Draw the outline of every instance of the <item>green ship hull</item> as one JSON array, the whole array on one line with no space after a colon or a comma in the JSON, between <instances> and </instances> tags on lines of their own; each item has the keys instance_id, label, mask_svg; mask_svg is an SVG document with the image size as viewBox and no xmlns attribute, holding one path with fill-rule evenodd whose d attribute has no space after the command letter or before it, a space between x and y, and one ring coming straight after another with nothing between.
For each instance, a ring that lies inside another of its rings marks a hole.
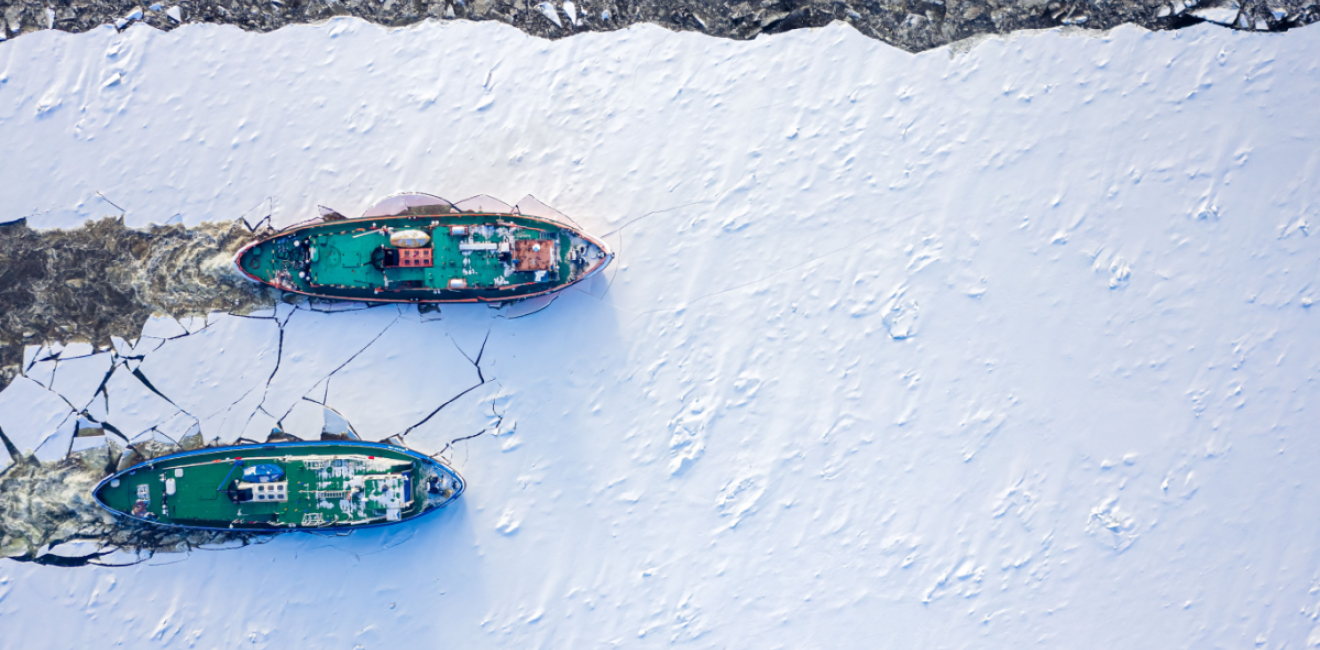
<instances>
[{"instance_id":1,"label":"green ship hull","mask_svg":"<svg viewBox=\"0 0 1320 650\"><path fill-rule=\"evenodd\" d=\"M193 529L260 532L350 530L410 520L435 511L457 499L465 487L462 478L445 464L412 450L382 443L321 441L269 443L204 449L155 458L105 478L92 492L97 504L117 515L150 524Z\"/></svg>"},{"instance_id":2,"label":"green ship hull","mask_svg":"<svg viewBox=\"0 0 1320 650\"><path fill-rule=\"evenodd\" d=\"M296 225L252 243L239 252L234 263L248 278L286 291L319 298L371 302L422 303L511 302L558 292L601 271L614 257L605 244L556 218L552 208L540 210L544 216L519 213L516 207L507 212L489 211L499 202L476 203L485 210L465 211L438 197L420 194L390 196L360 218L346 220L334 213L310 223Z\"/></svg>"}]
</instances>

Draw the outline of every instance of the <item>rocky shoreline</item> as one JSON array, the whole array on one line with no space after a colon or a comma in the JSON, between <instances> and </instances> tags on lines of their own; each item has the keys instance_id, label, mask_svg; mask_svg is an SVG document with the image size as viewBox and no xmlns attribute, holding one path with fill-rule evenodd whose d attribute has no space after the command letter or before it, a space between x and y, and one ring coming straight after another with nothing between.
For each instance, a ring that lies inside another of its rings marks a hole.
<instances>
[{"instance_id":1,"label":"rocky shoreline","mask_svg":"<svg viewBox=\"0 0 1320 650\"><path fill-rule=\"evenodd\" d=\"M290 24L318 22L338 16L353 16L386 26L403 26L429 19L491 20L509 24L537 37L556 39L587 31L612 31L647 22L678 31L696 31L723 38L746 39L841 21L851 24L861 33L915 53L979 35L1064 26L1104 30L1127 22L1153 30L1175 29L1208 21L1228 28L1252 31L1284 31L1320 20L1320 0L1122 0L817 0L529 0L181 0L148 5L132 0L0 0L0 39L46 29L79 33L110 24L121 30L140 22L165 31L193 22L235 25L247 31L268 32Z\"/></svg>"}]
</instances>

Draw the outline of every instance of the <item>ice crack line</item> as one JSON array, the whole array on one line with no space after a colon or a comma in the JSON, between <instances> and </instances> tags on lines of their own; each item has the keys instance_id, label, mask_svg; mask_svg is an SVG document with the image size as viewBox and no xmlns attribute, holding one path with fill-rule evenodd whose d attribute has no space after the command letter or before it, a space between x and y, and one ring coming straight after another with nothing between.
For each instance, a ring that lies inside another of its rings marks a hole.
<instances>
[{"instance_id":1,"label":"ice crack line","mask_svg":"<svg viewBox=\"0 0 1320 650\"><path fill-rule=\"evenodd\" d=\"M2 443L11 459L11 465L0 472L0 476L9 471L9 468L23 462L36 462L35 456L30 458L22 454L14 443L4 433L3 429L0 427L0 443Z\"/></svg>"},{"instance_id":2,"label":"ice crack line","mask_svg":"<svg viewBox=\"0 0 1320 650\"><path fill-rule=\"evenodd\" d=\"M471 363L472 363L477 371L479 382L484 383L486 382L480 363L484 354L484 350L489 339L491 331L489 329L484 337L477 356L475 360L467 354L452 336L449 337L454 344L457 350Z\"/></svg>"},{"instance_id":3,"label":"ice crack line","mask_svg":"<svg viewBox=\"0 0 1320 650\"><path fill-rule=\"evenodd\" d=\"M347 366L360 355L368 349L375 343L390 329L401 319L402 313L397 316L360 349L328 374L319 382L313 385L312 390L318 385L324 382L324 390L321 402L315 402L324 406L328 399L328 394L330 382L334 375ZM287 417L288 412L284 413Z\"/></svg>"},{"instance_id":4,"label":"ice crack line","mask_svg":"<svg viewBox=\"0 0 1320 650\"><path fill-rule=\"evenodd\" d=\"M294 314L298 310L291 310L284 320L280 321L277 317L271 317L274 321L279 329L279 334L277 346L277 356L275 366L266 381L263 390L262 397L257 407L253 410L244 426L244 432L258 412L266 413L264 405L269 393L270 386L279 370L281 365L285 332L285 327Z\"/></svg>"},{"instance_id":5,"label":"ice crack line","mask_svg":"<svg viewBox=\"0 0 1320 650\"><path fill-rule=\"evenodd\" d=\"M162 392L155 387L147 378L140 368L135 368L130 373L136 378L147 388L152 392L159 396L187 416L196 420L195 416L188 412L177 404Z\"/></svg>"},{"instance_id":6,"label":"ice crack line","mask_svg":"<svg viewBox=\"0 0 1320 650\"><path fill-rule=\"evenodd\" d=\"M97 190L96 194L104 201L117 209L121 212L121 217L126 215L126 210L116 204L107 197L101 192Z\"/></svg>"},{"instance_id":7,"label":"ice crack line","mask_svg":"<svg viewBox=\"0 0 1320 650\"><path fill-rule=\"evenodd\" d=\"M726 192L717 198L695 201L680 205L650 212L629 220L618 227L601 235L602 239L618 234L616 257L622 258L625 247L624 231L627 227L656 215L679 210L696 205L717 203L730 193ZM617 265L615 270L611 273L605 290L600 297L593 296L579 287L574 287L577 291L601 301L609 294L613 284L618 275Z\"/></svg>"},{"instance_id":8,"label":"ice crack line","mask_svg":"<svg viewBox=\"0 0 1320 650\"><path fill-rule=\"evenodd\" d=\"M63 357L64 350L44 355L34 355L34 360L23 370L26 376L37 362L53 361L56 365L52 372L49 386L37 381L37 383L59 398L69 407L70 411L60 422L56 429L62 428L71 417L83 418L120 438L127 444L134 438L152 431L160 432L156 425L130 438L110 422L103 422L89 413L89 408L98 399L105 399L108 413L108 384L118 370L129 368L128 361L144 361L146 354L122 355L114 346L107 349L67 358ZM81 405L73 404L68 397L54 388L54 379L57 375L60 362L92 357L101 354L110 354L110 366L86 403ZM176 415L180 413L197 422L198 418L181 407L154 385L140 368L134 368L129 371L139 383L175 408ZM202 332L209 327L208 323L199 329L160 340L160 344Z\"/></svg>"},{"instance_id":9,"label":"ice crack line","mask_svg":"<svg viewBox=\"0 0 1320 650\"><path fill-rule=\"evenodd\" d=\"M474 390L488 383L485 379L479 383L466 389L443 403L421 420L408 428L398 435L405 436L415 429L423 425L447 406Z\"/></svg>"},{"instance_id":10,"label":"ice crack line","mask_svg":"<svg viewBox=\"0 0 1320 650\"><path fill-rule=\"evenodd\" d=\"M252 232L256 232L261 228L263 224L268 228L273 227L271 221L274 209L274 204L273 197L266 197L265 199L254 206L240 216L240 219L247 228ZM260 209L263 205L267 205L266 214L254 225L247 220L248 215Z\"/></svg>"},{"instance_id":11,"label":"ice crack line","mask_svg":"<svg viewBox=\"0 0 1320 650\"><path fill-rule=\"evenodd\" d=\"M477 371L479 382L454 396L440 405L421 420L397 435L401 438L406 437L410 432L423 425L446 407L467 394L493 380L486 379L480 364L484 355L484 351L490 335L490 330L488 330L475 360L468 356L457 343L450 337L461 354L473 364Z\"/></svg>"},{"instance_id":12,"label":"ice crack line","mask_svg":"<svg viewBox=\"0 0 1320 650\"><path fill-rule=\"evenodd\" d=\"M649 218L653 216L682 209L696 205L715 203L723 199L724 194L717 198L695 201L672 207L649 212L628 221L616 228L601 235L601 237L607 237L621 232L629 226Z\"/></svg>"},{"instance_id":13,"label":"ice crack line","mask_svg":"<svg viewBox=\"0 0 1320 650\"><path fill-rule=\"evenodd\" d=\"M474 434L453 439L446 444L445 447L430 456L434 457L442 455L457 443L474 439L490 431L492 427L487 427ZM492 412L496 419L493 429L499 432L503 422L504 414L497 411L493 402L491 406Z\"/></svg>"}]
</instances>

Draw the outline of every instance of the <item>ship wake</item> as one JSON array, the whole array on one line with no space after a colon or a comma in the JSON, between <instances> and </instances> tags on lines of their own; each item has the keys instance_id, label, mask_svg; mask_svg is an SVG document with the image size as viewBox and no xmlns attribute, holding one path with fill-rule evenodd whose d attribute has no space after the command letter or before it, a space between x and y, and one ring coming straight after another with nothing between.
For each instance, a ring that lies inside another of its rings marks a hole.
<instances>
[{"instance_id":1,"label":"ship wake","mask_svg":"<svg viewBox=\"0 0 1320 650\"><path fill-rule=\"evenodd\" d=\"M133 340L152 313L177 317L204 316L213 311L243 312L275 304L274 293L241 277L232 267L233 254L260 234L241 220L192 226L171 225L137 229L126 227L121 217L109 217L69 230L33 230L22 220L0 225L0 338L0 390L19 375L24 346L49 342L87 341L104 350L115 336Z\"/></svg>"}]
</instances>

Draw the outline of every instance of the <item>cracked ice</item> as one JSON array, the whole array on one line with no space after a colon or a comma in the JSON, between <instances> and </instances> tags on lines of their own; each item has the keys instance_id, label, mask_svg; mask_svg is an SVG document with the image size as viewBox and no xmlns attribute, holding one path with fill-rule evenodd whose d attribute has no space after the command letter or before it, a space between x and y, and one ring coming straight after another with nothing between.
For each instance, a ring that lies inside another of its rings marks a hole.
<instances>
[{"instance_id":1,"label":"cracked ice","mask_svg":"<svg viewBox=\"0 0 1320 650\"><path fill-rule=\"evenodd\" d=\"M436 444L435 435L473 417L449 417L456 402L491 384L481 365L489 330L472 358L463 352L442 321L404 314L414 308L389 306L356 316L361 326L335 327L327 320L345 318L301 303L248 314L217 313L183 322L153 316L145 325L140 338L97 353L87 344L29 348L24 373L0 394L0 433L3 437L5 473L0 476L0 551L9 556L51 565L113 562L116 550L133 552L139 560L154 553L239 541L247 544L258 536L193 533L153 535L140 525L117 525L82 494L107 473L151 457L201 446L288 439L315 439L332 428L318 419L320 411L337 403L362 424L346 426L348 435L408 446L417 437ZM369 373L382 364L401 365L403 357L437 369L435 376L405 369L404 378L427 380L428 390L421 392L372 380ZM502 419L489 390L463 406L490 410L476 419L490 424L423 451L437 456L500 425ZM339 345L332 348L318 344L317 330L334 329ZM92 550L72 555L60 551L60 544L91 544ZM461 358L469 372L455 372ZM330 383L342 371L342 385ZM67 491L43 486L75 486ZM33 495L53 492L34 502ZM397 337L381 341L392 330Z\"/></svg>"}]
</instances>

